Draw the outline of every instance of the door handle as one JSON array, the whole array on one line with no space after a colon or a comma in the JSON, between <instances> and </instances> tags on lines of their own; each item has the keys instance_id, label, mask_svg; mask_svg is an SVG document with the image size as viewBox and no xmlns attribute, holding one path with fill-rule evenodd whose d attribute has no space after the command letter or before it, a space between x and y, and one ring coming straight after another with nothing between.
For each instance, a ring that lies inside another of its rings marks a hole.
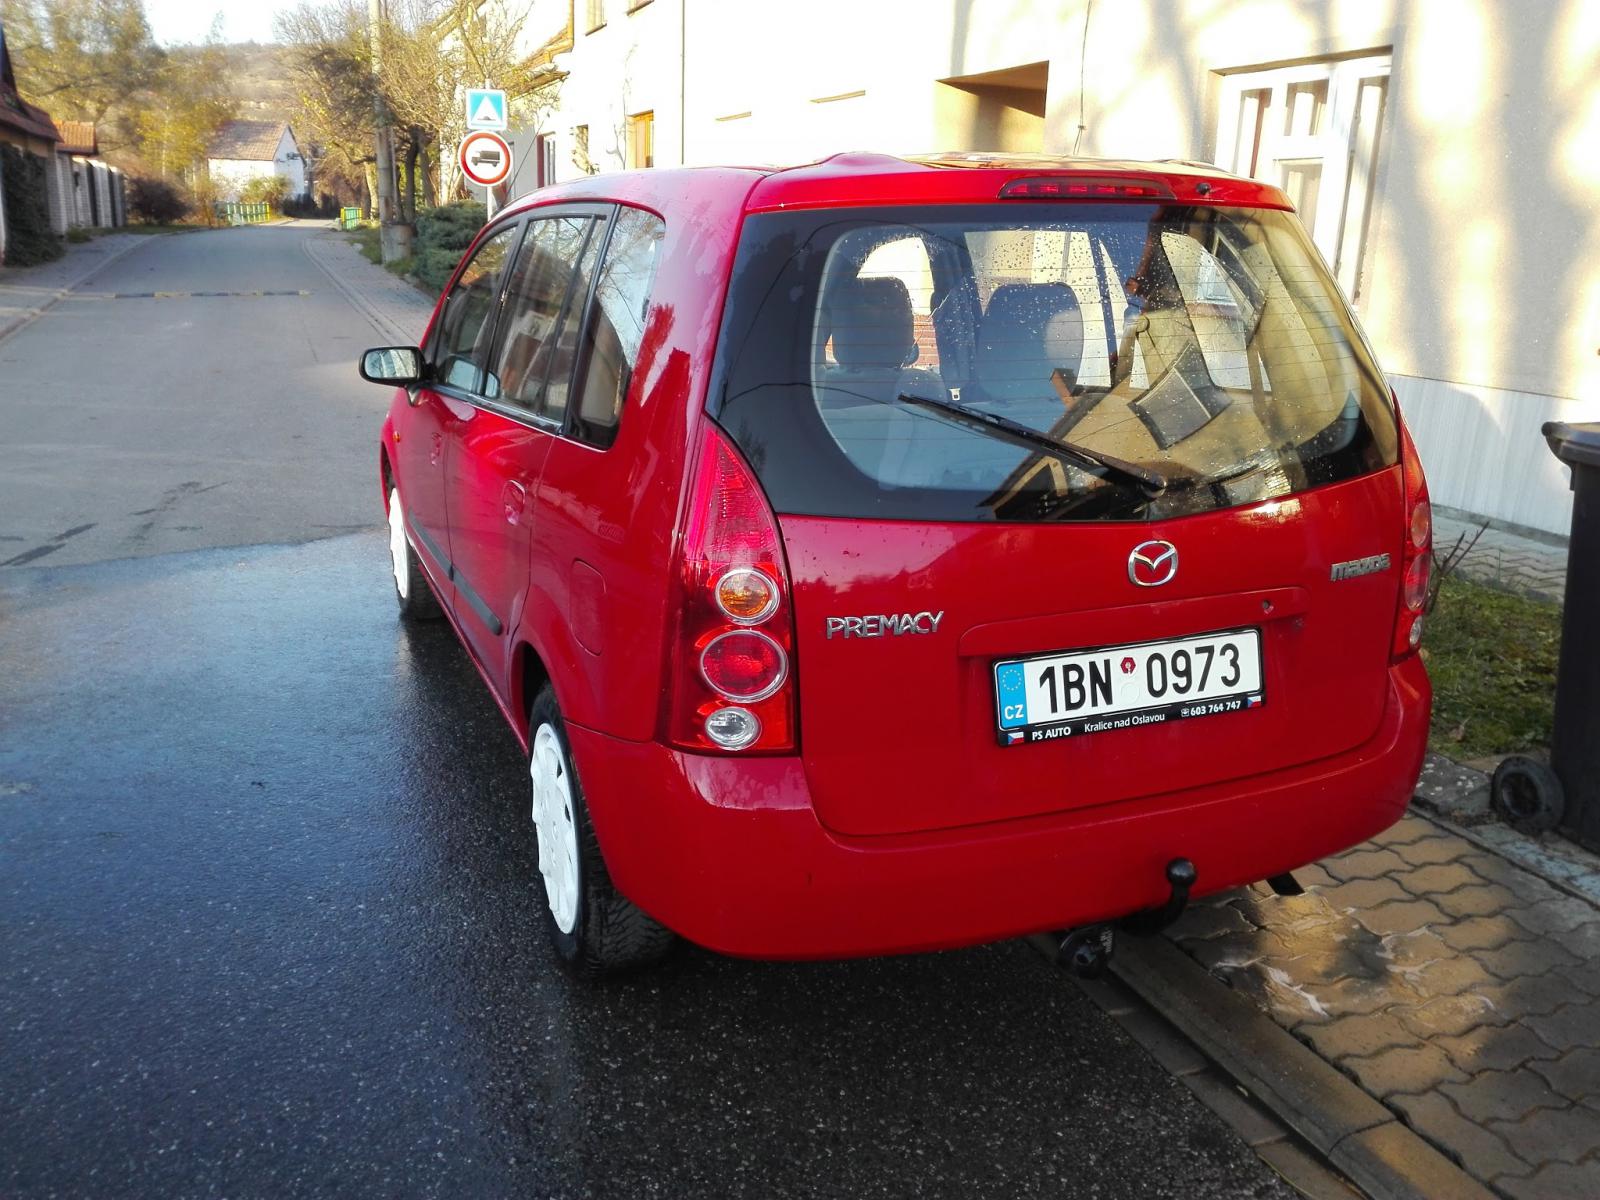
<instances>
[{"instance_id":1,"label":"door handle","mask_svg":"<svg viewBox=\"0 0 1600 1200\"><path fill-rule=\"evenodd\" d=\"M527 497L526 489L515 480L508 480L503 487L501 497L505 519L510 524L515 525L519 524L526 507Z\"/></svg>"}]
</instances>

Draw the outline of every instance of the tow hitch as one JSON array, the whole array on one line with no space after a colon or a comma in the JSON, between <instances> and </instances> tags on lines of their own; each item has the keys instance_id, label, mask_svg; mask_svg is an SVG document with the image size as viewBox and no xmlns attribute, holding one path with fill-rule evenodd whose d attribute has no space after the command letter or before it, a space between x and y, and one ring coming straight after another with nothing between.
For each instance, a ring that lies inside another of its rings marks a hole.
<instances>
[{"instance_id":1,"label":"tow hitch","mask_svg":"<svg viewBox=\"0 0 1600 1200\"><path fill-rule=\"evenodd\" d=\"M1115 935L1118 928L1137 935L1153 934L1167 927L1183 913L1197 876L1193 863L1185 858L1177 858L1166 864L1165 875L1170 889L1168 898L1162 906L1137 912L1113 924L1089 925L1054 935L1058 940L1054 961L1084 980L1098 978L1106 972L1115 949Z\"/></svg>"},{"instance_id":2,"label":"tow hitch","mask_svg":"<svg viewBox=\"0 0 1600 1200\"><path fill-rule=\"evenodd\" d=\"M1196 869L1191 861L1185 858L1177 858L1166 864L1165 875L1170 889L1168 898L1164 905L1132 914L1119 922L1122 928L1135 935L1147 935L1159 932L1177 920L1186 908L1190 892L1197 879Z\"/></svg>"}]
</instances>

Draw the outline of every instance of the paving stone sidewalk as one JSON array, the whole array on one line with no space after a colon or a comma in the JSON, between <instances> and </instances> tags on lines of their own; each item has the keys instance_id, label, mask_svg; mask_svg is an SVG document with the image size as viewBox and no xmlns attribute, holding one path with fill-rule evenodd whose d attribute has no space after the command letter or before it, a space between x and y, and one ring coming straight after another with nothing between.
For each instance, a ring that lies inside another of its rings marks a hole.
<instances>
[{"instance_id":1,"label":"paving stone sidewalk","mask_svg":"<svg viewBox=\"0 0 1600 1200\"><path fill-rule=\"evenodd\" d=\"M1263 886L1213 897L1193 907L1169 934L1178 945L1394 1111L1407 1124L1497 1193L1516 1199L1600 1198L1600 906L1571 895L1435 822L1413 814L1371 842L1298 873L1306 895L1279 898Z\"/></svg>"},{"instance_id":2,"label":"paving stone sidewalk","mask_svg":"<svg viewBox=\"0 0 1600 1200\"><path fill-rule=\"evenodd\" d=\"M1435 551L1442 557L1464 536L1463 545L1478 538L1456 569L1463 577L1520 594L1560 602L1564 599L1567 559L1566 546L1493 528L1478 533L1479 526L1469 520L1435 513Z\"/></svg>"},{"instance_id":3,"label":"paving stone sidewalk","mask_svg":"<svg viewBox=\"0 0 1600 1200\"><path fill-rule=\"evenodd\" d=\"M346 234L325 222L314 222L324 226L326 232L308 237L302 244L307 255L323 269L352 302L370 321L387 344L412 345L420 342L433 308L433 301L415 286L365 258Z\"/></svg>"},{"instance_id":4,"label":"paving stone sidewalk","mask_svg":"<svg viewBox=\"0 0 1600 1200\"><path fill-rule=\"evenodd\" d=\"M114 233L98 236L85 243L67 243L62 257L51 262L28 267L0 267L0 337L4 337L19 325L33 318L59 300L64 293L77 286L112 261L133 250L155 236L177 236L134 233Z\"/></svg>"}]
</instances>

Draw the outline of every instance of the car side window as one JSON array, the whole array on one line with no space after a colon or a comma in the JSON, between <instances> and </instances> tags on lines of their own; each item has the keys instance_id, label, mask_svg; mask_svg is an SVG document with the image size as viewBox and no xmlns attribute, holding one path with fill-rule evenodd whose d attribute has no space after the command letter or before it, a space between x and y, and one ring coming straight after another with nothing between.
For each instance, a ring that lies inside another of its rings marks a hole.
<instances>
[{"instance_id":1,"label":"car side window","mask_svg":"<svg viewBox=\"0 0 1600 1200\"><path fill-rule=\"evenodd\" d=\"M599 240L596 230L600 222L589 216L561 216L532 220L509 282L505 315L490 373L490 384L504 401L558 422L563 419L572 358L571 351Z\"/></svg>"},{"instance_id":2,"label":"car side window","mask_svg":"<svg viewBox=\"0 0 1600 1200\"><path fill-rule=\"evenodd\" d=\"M440 384L472 392L479 391L479 373L485 362L494 324L492 316L500 288L503 268L520 227L514 224L497 232L481 244L458 278L446 302L434 351L434 377Z\"/></svg>"},{"instance_id":3,"label":"car side window","mask_svg":"<svg viewBox=\"0 0 1600 1200\"><path fill-rule=\"evenodd\" d=\"M622 208L617 215L595 291L582 354L585 361L573 431L576 438L604 449L615 440L621 412L644 337L647 309L666 227L659 217L636 209Z\"/></svg>"}]
</instances>

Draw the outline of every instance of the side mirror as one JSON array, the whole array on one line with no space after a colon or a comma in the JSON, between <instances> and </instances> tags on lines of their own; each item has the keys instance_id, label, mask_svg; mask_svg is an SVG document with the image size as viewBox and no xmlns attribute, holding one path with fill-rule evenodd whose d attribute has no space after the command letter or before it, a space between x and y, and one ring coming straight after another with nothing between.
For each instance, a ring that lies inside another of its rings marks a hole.
<instances>
[{"instance_id":1,"label":"side mirror","mask_svg":"<svg viewBox=\"0 0 1600 1200\"><path fill-rule=\"evenodd\" d=\"M407 385L419 382L423 379L423 360L421 351L416 346L369 349L363 353L359 367L362 378L370 382L397 385Z\"/></svg>"}]
</instances>

